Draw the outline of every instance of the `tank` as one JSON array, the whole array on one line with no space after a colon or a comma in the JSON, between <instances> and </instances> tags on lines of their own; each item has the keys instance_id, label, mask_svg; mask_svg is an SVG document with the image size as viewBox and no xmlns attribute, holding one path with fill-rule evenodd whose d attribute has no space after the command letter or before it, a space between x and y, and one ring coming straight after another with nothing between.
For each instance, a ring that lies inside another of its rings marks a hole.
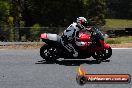
<instances>
[{"instance_id":1,"label":"tank","mask_svg":"<svg viewBox=\"0 0 132 88\"><path fill-rule=\"evenodd\" d=\"M79 35L80 41L85 42L90 42L90 35L84 33L80 33Z\"/></svg>"}]
</instances>

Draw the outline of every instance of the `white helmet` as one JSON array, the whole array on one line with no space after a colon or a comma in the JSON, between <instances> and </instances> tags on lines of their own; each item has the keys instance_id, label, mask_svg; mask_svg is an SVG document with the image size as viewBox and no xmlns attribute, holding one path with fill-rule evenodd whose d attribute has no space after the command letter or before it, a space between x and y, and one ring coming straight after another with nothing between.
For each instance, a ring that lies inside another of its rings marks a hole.
<instances>
[{"instance_id":1,"label":"white helmet","mask_svg":"<svg viewBox=\"0 0 132 88\"><path fill-rule=\"evenodd\" d=\"M76 21L78 26L82 29L85 29L87 27L88 23L86 18L82 17L78 17Z\"/></svg>"}]
</instances>

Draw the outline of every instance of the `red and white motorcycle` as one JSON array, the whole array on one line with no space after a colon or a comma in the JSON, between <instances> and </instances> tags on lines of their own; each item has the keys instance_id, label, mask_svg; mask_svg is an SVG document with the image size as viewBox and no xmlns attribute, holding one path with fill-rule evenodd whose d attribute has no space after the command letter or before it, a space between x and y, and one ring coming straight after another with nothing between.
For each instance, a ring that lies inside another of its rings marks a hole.
<instances>
[{"instance_id":1,"label":"red and white motorcycle","mask_svg":"<svg viewBox=\"0 0 132 88\"><path fill-rule=\"evenodd\" d=\"M76 44L72 44L76 46L74 46L77 50L79 55L78 56L76 59L81 59L90 58L91 56L98 61L106 60L106 59L110 58L112 54L112 50L110 46L109 45L105 43L103 36L100 35L94 31L90 31L92 35L80 32L79 36L80 40L80 42L85 42L85 46L77 46ZM74 58L71 53L66 50L62 45L60 41L60 36L56 34L44 33L40 35L40 37L45 44L40 48L40 56L44 59L45 59L46 62L55 62L58 58L62 58L67 59Z\"/></svg>"}]
</instances>

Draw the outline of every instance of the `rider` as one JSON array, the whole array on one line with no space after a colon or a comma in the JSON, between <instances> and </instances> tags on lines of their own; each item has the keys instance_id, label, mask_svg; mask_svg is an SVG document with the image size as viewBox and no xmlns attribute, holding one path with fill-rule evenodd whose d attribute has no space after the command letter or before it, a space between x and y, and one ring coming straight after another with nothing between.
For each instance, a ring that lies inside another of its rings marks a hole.
<instances>
[{"instance_id":1,"label":"rider","mask_svg":"<svg viewBox=\"0 0 132 88\"><path fill-rule=\"evenodd\" d=\"M77 22L74 22L64 31L62 36L61 37L61 42L64 47L70 52L73 54L73 57L77 57L78 56L78 52L77 51L73 45L74 42L77 46L82 46L86 44L83 42L79 42L79 31L84 30L86 30L86 28L88 25L90 21L88 22L86 18L82 17L78 17L76 21Z\"/></svg>"}]
</instances>

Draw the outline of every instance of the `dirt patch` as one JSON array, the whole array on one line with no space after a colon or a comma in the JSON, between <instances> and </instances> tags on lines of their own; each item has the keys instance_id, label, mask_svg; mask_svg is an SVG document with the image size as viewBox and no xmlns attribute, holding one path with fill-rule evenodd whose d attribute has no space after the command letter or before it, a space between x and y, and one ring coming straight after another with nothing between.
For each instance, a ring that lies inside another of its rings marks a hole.
<instances>
[{"instance_id":1,"label":"dirt patch","mask_svg":"<svg viewBox=\"0 0 132 88\"><path fill-rule=\"evenodd\" d=\"M111 44L109 45L113 48L132 48L132 43L125 43L121 44Z\"/></svg>"},{"instance_id":2,"label":"dirt patch","mask_svg":"<svg viewBox=\"0 0 132 88\"><path fill-rule=\"evenodd\" d=\"M0 46L0 49L38 49L44 45L42 44L30 44L32 45L29 44L27 45L8 45ZM126 43L122 44L111 44L109 45L113 48L132 48L132 43Z\"/></svg>"},{"instance_id":3,"label":"dirt patch","mask_svg":"<svg viewBox=\"0 0 132 88\"><path fill-rule=\"evenodd\" d=\"M10 45L0 46L0 49L37 49L43 46L43 44L39 44L37 45Z\"/></svg>"}]
</instances>

